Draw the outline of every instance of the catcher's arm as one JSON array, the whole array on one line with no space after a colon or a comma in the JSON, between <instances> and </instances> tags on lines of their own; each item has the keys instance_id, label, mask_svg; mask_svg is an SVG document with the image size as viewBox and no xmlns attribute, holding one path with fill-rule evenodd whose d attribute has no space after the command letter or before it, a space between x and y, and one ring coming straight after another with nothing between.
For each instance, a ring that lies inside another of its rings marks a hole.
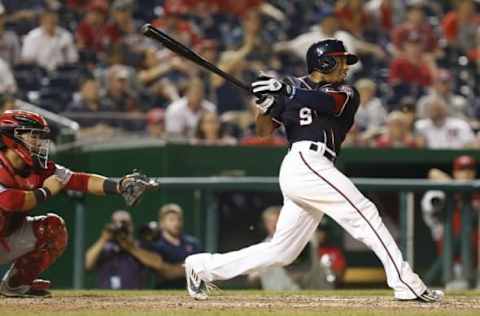
<instances>
[{"instance_id":1,"label":"catcher's arm","mask_svg":"<svg viewBox=\"0 0 480 316\"><path fill-rule=\"evenodd\" d=\"M65 189L70 190L89 193L97 195L118 194L124 198L127 206L133 206L138 202L145 191L156 189L159 185L155 181L149 178L145 175L134 171L134 172L123 177L119 181L99 175L93 174L72 172L65 168L67 176L62 179L66 182ZM63 177L63 175L59 173L58 177Z\"/></svg>"}]
</instances>

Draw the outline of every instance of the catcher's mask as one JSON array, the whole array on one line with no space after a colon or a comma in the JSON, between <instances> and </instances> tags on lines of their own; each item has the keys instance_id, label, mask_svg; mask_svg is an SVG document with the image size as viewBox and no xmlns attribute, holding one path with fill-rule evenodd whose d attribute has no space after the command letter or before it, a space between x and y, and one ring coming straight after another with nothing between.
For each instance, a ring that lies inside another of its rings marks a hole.
<instances>
[{"instance_id":1,"label":"catcher's mask","mask_svg":"<svg viewBox=\"0 0 480 316\"><path fill-rule=\"evenodd\" d=\"M8 148L13 150L29 167L46 169L48 160L49 146L50 142L48 138L50 130L46 121L41 115L32 112L16 110L9 110L0 115L0 133L3 144Z\"/></svg>"}]
</instances>

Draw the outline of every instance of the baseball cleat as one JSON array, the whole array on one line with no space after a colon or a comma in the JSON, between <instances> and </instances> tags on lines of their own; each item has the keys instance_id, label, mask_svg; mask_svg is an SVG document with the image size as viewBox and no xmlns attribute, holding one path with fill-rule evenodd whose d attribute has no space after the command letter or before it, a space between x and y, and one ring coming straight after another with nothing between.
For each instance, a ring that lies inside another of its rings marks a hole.
<instances>
[{"instance_id":1,"label":"baseball cleat","mask_svg":"<svg viewBox=\"0 0 480 316\"><path fill-rule=\"evenodd\" d=\"M198 274L194 271L193 267L186 260L185 264L185 268L187 284L187 290L190 296L196 300L207 300L208 296L207 282L201 279Z\"/></svg>"},{"instance_id":2,"label":"baseball cleat","mask_svg":"<svg viewBox=\"0 0 480 316\"><path fill-rule=\"evenodd\" d=\"M45 280L41 279L35 279L30 286L26 285L22 285L18 287L13 288L8 285L7 281L0 282L0 295L7 297L18 298L34 298L38 297L43 298L52 297L51 293L48 289L50 285L50 281Z\"/></svg>"},{"instance_id":3,"label":"baseball cleat","mask_svg":"<svg viewBox=\"0 0 480 316\"><path fill-rule=\"evenodd\" d=\"M440 290L432 290L427 288L417 299L418 301L430 303L435 303L440 302L443 300L444 296L444 292Z\"/></svg>"}]
</instances>

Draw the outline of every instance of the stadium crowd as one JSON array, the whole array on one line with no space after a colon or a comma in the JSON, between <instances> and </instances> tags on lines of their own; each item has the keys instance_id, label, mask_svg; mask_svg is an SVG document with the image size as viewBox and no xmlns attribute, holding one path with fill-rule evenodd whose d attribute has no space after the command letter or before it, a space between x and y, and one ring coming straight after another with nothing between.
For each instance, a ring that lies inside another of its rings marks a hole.
<instances>
[{"instance_id":1,"label":"stadium crowd","mask_svg":"<svg viewBox=\"0 0 480 316\"><path fill-rule=\"evenodd\" d=\"M219 77L206 72L180 58L141 34L140 27L147 22L166 31L224 70L246 82L253 80L261 70L280 76L287 74L305 75L304 55L307 49L314 42L331 37L343 40L348 50L360 56L361 64L350 69L350 79L360 91L361 103L354 127L346 142L349 146L431 148L480 148L479 120L480 116L480 17L476 0L341 0L337 1L319 0L241 0L233 1L211 0L67 0L2 0L0 7L0 91L4 108L12 107L11 98L21 99L78 121L81 126L80 136L143 135L158 139L196 144L283 145L287 142L280 131L269 139L258 139L253 132L255 110L254 101L250 96Z\"/></svg>"}]
</instances>

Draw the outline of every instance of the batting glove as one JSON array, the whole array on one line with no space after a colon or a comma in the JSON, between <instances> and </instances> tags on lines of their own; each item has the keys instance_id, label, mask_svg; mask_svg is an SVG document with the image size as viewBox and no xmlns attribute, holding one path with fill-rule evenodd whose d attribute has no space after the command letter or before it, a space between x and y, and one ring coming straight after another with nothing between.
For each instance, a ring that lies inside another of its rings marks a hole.
<instances>
[{"instance_id":1,"label":"batting glove","mask_svg":"<svg viewBox=\"0 0 480 316\"><path fill-rule=\"evenodd\" d=\"M253 94L258 95L270 94L279 95L284 95L288 97L292 94L293 90L292 86L285 84L279 80L274 78L270 78L268 79L260 79L256 81L252 82L251 86Z\"/></svg>"},{"instance_id":2,"label":"batting glove","mask_svg":"<svg viewBox=\"0 0 480 316\"><path fill-rule=\"evenodd\" d=\"M275 98L271 95L266 95L257 99L255 103L256 103L256 106L260 113L264 115L268 113L272 106L275 101Z\"/></svg>"}]
</instances>

